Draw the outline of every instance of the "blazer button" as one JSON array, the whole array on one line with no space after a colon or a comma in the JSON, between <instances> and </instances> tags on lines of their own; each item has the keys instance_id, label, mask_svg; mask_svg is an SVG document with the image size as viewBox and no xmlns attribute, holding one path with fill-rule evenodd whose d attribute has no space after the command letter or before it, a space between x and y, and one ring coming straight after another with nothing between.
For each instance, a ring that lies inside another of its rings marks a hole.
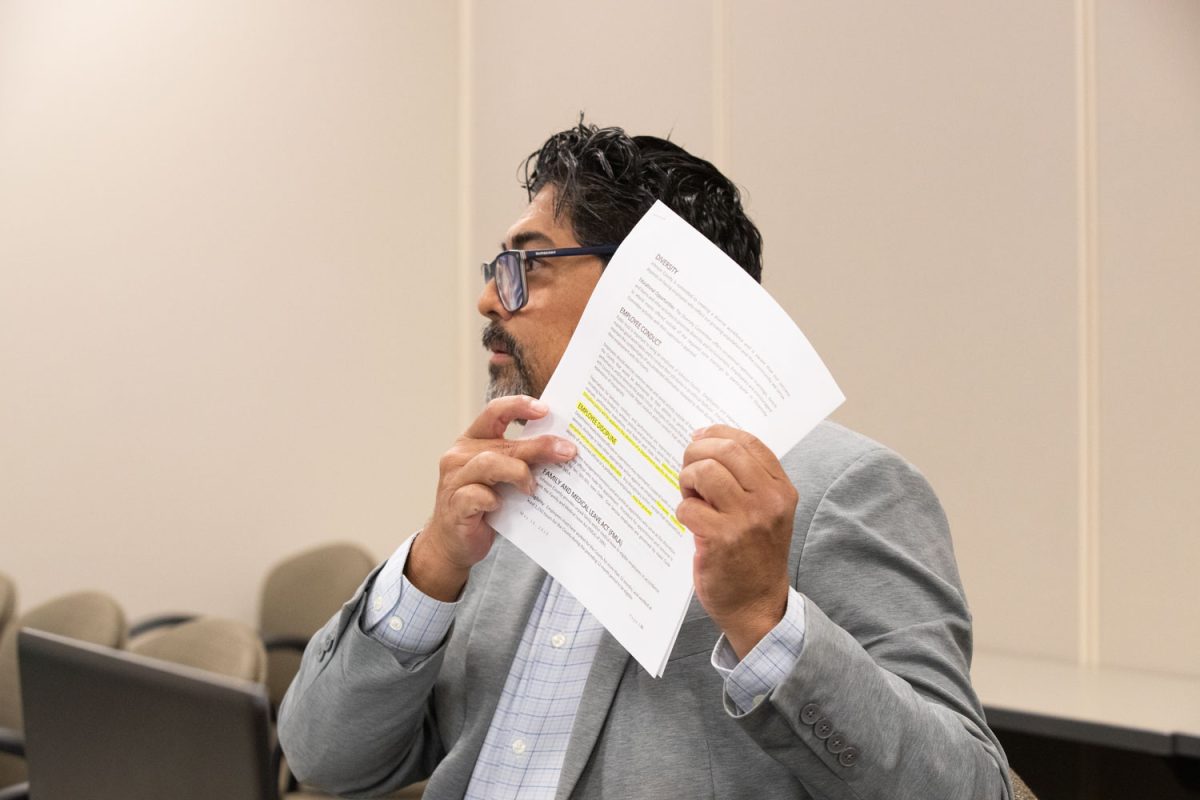
<instances>
[{"instance_id":1,"label":"blazer button","mask_svg":"<svg viewBox=\"0 0 1200 800\"><path fill-rule=\"evenodd\" d=\"M847 747L847 743L844 736L840 733L834 732L826 741L827 750L831 753L836 755L842 753Z\"/></svg>"},{"instance_id":2,"label":"blazer button","mask_svg":"<svg viewBox=\"0 0 1200 800\"><path fill-rule=\"evenodd\" d=\"M809 703L802 708L800 715L800 720L807 725L813 725L821 717L821 712L820 707L813 703Z\"/></svg>"},{"instance_id":3,"label":"blazer button","mask_svg":"<svg viewBox=\"0 0 1200 800\"><path fill-rule=\"evenodd\" d=\"M813 727L814 732L818 739L826 740L833 734L834 729L830 720L826 718L821 718Z\"/></svg>"},{"instance_id":4,"label":"blazer button","mask_svg":"<svg viewBox=\"0 0 1200 800\"><path fill-rule=\"evenodd\" d=\"M852 746L843 750L839 756L839 763L845 767L852 767L858 762L859 756L859 750Z\"/></svg>"},{"instance_id":5,"label":"blazer button","mask_svg":"<svg viewBox=\"0 0 1200 800\"><path fill-rule=\"evenodd\" d=\"M329 634L322 640L318 655L318 661L321 662L328 656L334 645L335 638L333 634Z\"/></svg>"}]
</instances>

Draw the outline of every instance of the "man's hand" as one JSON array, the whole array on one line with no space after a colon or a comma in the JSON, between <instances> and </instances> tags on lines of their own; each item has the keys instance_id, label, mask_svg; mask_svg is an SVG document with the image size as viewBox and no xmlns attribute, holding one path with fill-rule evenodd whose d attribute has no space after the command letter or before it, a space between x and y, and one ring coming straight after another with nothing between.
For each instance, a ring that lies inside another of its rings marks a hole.
<instances>
[{"instance_id":1,"label":"man's hand","mask_svg":"<svg viewBox=\"0 0 1200 800\"><path fill-rule=\"evenodd\" d=\"M490 402L468 429L440 459L440 472L433 514L413 543L404 574L419 590L436 599L449 602L457 599L472 566L484 558L491 548L496 532L483 521L483 515L498 508L501 502L496 486L507 482L526 494L532 494L536 485L530 466L539 463L562 463L574 457L577 449L571 441L548 435L526 440L509 440L502 438L511 421L539 419L548 413L548 407L539 400L522 395L498 398Z\"/></svg>"},{"instance_id":2,"label":"man's hand","mask_svg":"<svg viewBox=\"0 0 1200 800\"><path fill-rule=\"evenodd\" d=\"M786 609L788 592L787 564L798 494L775 455L754 435L725 425L714 425L697 431L685 452L679 481L683 499L676 511L676 517L694 533L694 583L699 601L725 634L739 658L743 658L782 618Z\"/></svg>"}]
</instances>

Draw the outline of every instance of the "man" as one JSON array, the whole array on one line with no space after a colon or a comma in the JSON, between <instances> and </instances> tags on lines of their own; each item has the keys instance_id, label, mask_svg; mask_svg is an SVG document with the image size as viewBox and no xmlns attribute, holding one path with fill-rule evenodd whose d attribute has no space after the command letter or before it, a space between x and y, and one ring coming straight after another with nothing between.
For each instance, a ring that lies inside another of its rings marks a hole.
<instances>
[{"instance_id":1,"label":"man","mask_svg":"<svg viewBox=\"0 0 1200 800\"><path fill-rule=\"evenodd\" d=\"M534 491L533 465L567 461L576 454L572 442L548 436L517 442L502 438L509 423L547 414L539 400L604 268L604 257L591 250L541 258L505 252L489 265L478 311L489 320L482 341L491 350L489 404L442 459L432 515L313 639L280 711L280 739L298 777L339 794L371 796L429 777L426 798L922 798L1008 798L1010 790L1004 753L987 726L968 677L972 633L944 515L930 487L912 467L885 448L832 423L823 423L780 461L752 435L717 423L695 433L679 470L683 499L675 513L695 537L695 596L662 679L651 679L562 587L487 526L483 515L498 507L498 484ZM738 190L718 170L670 142L582 124L552 137L525 163L529 207L506 234L503 250L593 247L610 253L657 197L760 279L761 238L742 210Z\"/></svg>"}]
</instances>

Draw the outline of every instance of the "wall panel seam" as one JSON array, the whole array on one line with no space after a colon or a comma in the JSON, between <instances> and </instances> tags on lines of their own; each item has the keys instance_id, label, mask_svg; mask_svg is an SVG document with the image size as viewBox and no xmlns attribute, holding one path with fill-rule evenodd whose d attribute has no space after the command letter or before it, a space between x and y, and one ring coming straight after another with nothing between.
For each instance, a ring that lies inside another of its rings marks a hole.
<instances>
[{"instance_id":1,"label":"wall panel seam","mask_svg":"<svg viewBox=\"0 0 1200 800\"><path fill-rule=\"evenodd\" d=\"M472 0L457 0L456 56L457 72L456 116L457 222L457 261L455 273L458 277L455 301L457 305L458 333L457 384L459 428L465 428L478 412L478 398L473 397L474 377L474 315L471 309L473 274L469 266L471 256L473 211L471 207L473 174L472 137L473 105L474 97L472 75Z\"/></svg>"},{"instance_id":2,"label":"wall panel seam","mask_svg":"<svg viewBox=\"0 0 1200 800\"><path fill-rule=\"evenodd\" d=\"M1099 662L1099 550L1100 546L1099 485L1100 450L1099 423L1100 398L1099 387L1100 346L1099 333L1098 176L1096 90L1096 0L1076 0L1077 210L1079 388L1078 561L1077 568L1079 597L1078 660L1082 665L1093 666Z\"/></svg>"},{"instance_id":3,"label":"wall panel seam","mask_svg":"<svg viewBox=\"0 0 1200 800\"><path fill-rule=\"evenodd\" d=\"M731 173L729 131L730 119L729 96L730 77L729 72L728 11L727 0L712 0L712 108L713 162L726 173Z\"/></svg>"}]
</instances>

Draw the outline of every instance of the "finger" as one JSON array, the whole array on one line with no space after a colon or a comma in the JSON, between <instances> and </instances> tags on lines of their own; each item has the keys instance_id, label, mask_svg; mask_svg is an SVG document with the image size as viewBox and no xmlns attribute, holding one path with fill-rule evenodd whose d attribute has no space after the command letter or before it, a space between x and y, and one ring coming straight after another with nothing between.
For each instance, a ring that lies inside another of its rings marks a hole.
<instances>
[{"instance_id":1,"label":"finger","mask_svg":"<svg viewBox=\"0 0 1200 800\"><path fill-rule=\"evenodd\" d=\"M743 490L752 491L772 482L772 476L741 442L729 438L709 437L693 441L684 451L683 467L692 463L706 459L712 459L724 466L735 478Z\"/></svg>"},{"instance_id":2,"label":"finger","mask_svg":"<svg viewBox=\"0 0 1200 800\"><path fill-rule=\"evenodd\" d=\"M492 450L485 450L475 455L459 470L454 479L459 486L471 484L483 484L489 486L494 486L499 483L509 483L527 494L532 494L535 488L535 482L528 463L520 459Z\"/></svg>"},{"instance_id":3,"label":"finger","mask_svg":"<svg viewBox=\"0 0 1200 800\"><path fill-rule=\"evenodd\" d=\"M712 459L705 459L689 464L681 470L679 479L681 490L690 490L684 497L690 497L692 491L718 511L727 512L740 506L745 501L746 493L729 470L719 462Z\"/></svg>"},{"instance_id":4,"label":"finger","mask_svg":"<svg viewBox=\"0 0 1200 800\"><path fill-rule=\"evenodd\" d=\"M722 424L716 424L693 431L693 441L711 438L724 438L731 439L743 445L746 449L762 466L774 478L780 480L789 480L785 471L775 454L758 438L746 431Z\"/></svg>"},{"instance_id":5,"label":"finger","mask_svg":"<svg viewBox=\"0 0 1200 800\"><path fill-rule=\"evenodd\" d=\"M704 538L718 531L721 524L721 514L703 499L696 497L691 497L683 499L676 508L675 513L676 519L681 523L698 538Z\"/></svg>"},{"instance_id":6,"label":"finger","mask_svg":"<svg viewBox=\"0 0 1200 800\"><path fill-rule=\"evenodd\" d=\"M502 437L509 424L518 419L538 419L546 415L549 410L548 406L540 400L524 395L514 395L497 398L489 402L467 430L464 436L474 439L496 439Z\"/></svg>"},{"instance_id":7,"label":"finger","mask_svg":"<svg viewBox=\"0 0 1200 800\"><path fill-rule=\"evenodd\" d=\"M507 455L521 460L529 464L546 463L561 463L574 458L577 453L577 447L570 439L549 435L545 435L527 439L505 441L501 448Z\"/></svg>"},{"instance_id":8,"label":"finger","mask_svg":"<svg viewBox=\"0 0 1200 800\"><path fill-rule=\"evenodd\" d=\"M493 489L477 483L473 483L458 488L451 496L449 504L454 514L461 519L466 519L493 511L500 507L501 501L499 496Z\"/></svg>"},{"instance_id":9,"label":"finger","mask_svg":"<svg viewBox=\"0 0 1200 800\"><path fill-rule=\"evenodd\" d=\"M527 439L476 439L462 438L444 455L440 466L443 473L459 470L479 454L486 452L496 452L503 455L520 459L528 464L547 463L561 463L569 460L577 455L577 446L569 439L548 434Z\"/></svg>"}]
</instances>

